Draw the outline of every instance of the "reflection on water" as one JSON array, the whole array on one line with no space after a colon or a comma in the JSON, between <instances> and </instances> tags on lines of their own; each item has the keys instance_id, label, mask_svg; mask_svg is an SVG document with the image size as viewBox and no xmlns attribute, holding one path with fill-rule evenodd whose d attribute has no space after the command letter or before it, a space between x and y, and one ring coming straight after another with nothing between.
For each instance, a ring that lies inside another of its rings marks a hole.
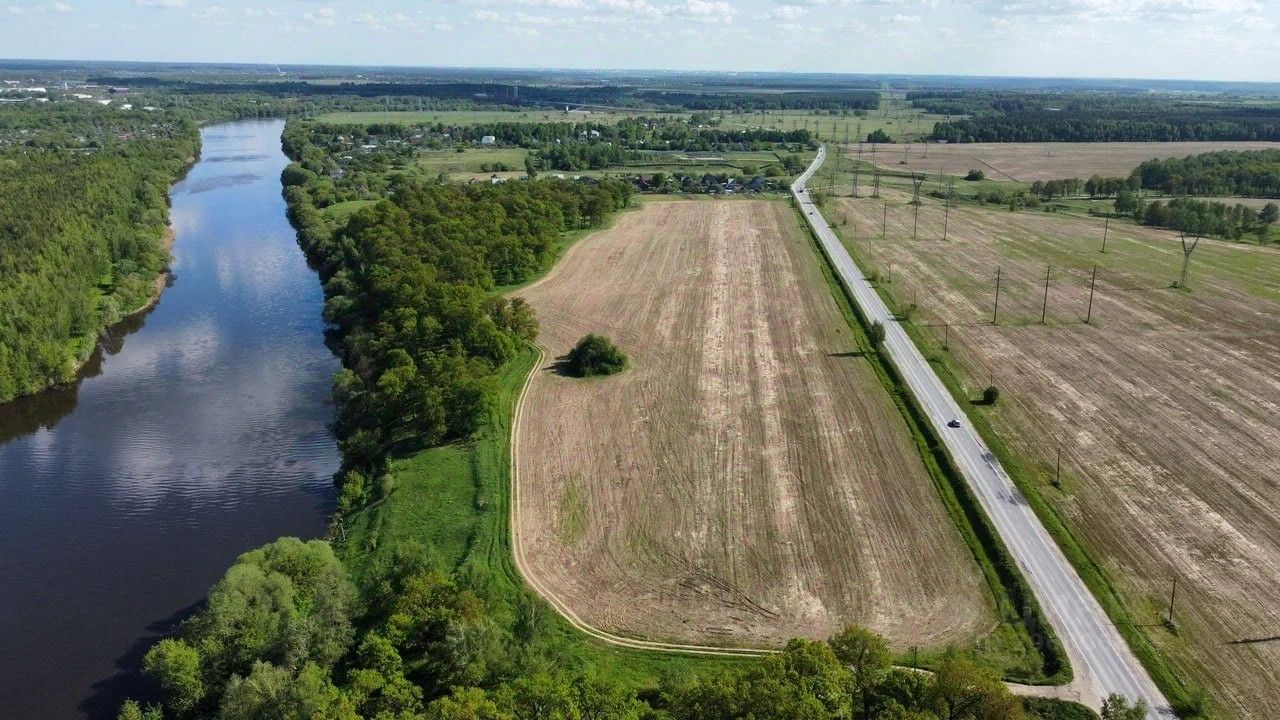
<instances>
[{"instance_id":1,"label":"reflection on water","mask_svg":"<svg viewBox=\"0 0 1280 720\"><path fill-rule=\"evenodd\" d=\"M280 121L252 121L204 129L204 158L173 191L174 282L155 309L114 330L86 367L81 382L0 407L0 705L6 718L112 718L121 694L145 691L133 673L147 644L181 618L240 552L281 535L319 536L332 499L330 478L338 459L330 431L329 381L338 364L323 345L322 294L285 218L278 177L287 161L279 151Z\"/></svg>"}]
</instances>

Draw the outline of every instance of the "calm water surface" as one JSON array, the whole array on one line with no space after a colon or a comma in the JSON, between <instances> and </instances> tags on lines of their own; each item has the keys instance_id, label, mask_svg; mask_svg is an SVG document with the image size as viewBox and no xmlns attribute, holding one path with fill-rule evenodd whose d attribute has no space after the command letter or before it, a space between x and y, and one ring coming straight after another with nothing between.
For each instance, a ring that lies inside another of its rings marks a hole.
<instances>
[{"instance_id":1,"label":"calm water surface","mask_svg":"<svg viewBox=\"0 0 1280 720\"><path fill-rule=\"evenodd\" d=\"M0 716L7 718L113 718L121 695L145 689L134 673L145 648L195 604L239 553L282 535L314 537L323 533L338 456L330 431L329 381L339 365L323 345L322 294L316 274L309 270L285 216L278 175L287 162L279 148L281 121L221 124L204 130L203 157L172 193L175 280L153 312L117 331L78 385L0 407Z\"/></svg>"}]
</instances>

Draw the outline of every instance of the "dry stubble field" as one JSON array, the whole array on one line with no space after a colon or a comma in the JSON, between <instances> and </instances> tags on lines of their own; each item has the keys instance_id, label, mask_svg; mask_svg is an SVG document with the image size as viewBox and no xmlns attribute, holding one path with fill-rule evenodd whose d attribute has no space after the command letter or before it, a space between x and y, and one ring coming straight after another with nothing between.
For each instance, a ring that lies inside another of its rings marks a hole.
<instances>
[{"instance_id":1,"label":"dry stubble field","mask_svg":"<svg viewBox=\"0 0 1280 720\"><path fill-rule=\"evenodd\" d=\"M818 258L788 204L777 201L649 201L607 230L579 241L545 280L520 292L537 310L547 360L531 380L517 434L520 538L528 572L592 625L617 633L665 640L769 646L796 636L824 637L846 622L860 622L888 636L897 647L963 642L986 635L996 624L988 590L926 472L902 418L866 360L853 354L856 343L822 276ZM629 353L631 364L623 375L581 381L557 375L552 366L585 332L604 332Z\"/></svg>"},{"instance_id":2,"label":"dry stubble field","mask_svg":"<svg viewBox=\"0 0 1280 720\"><path fill-rule=\"evenodd\" d=\"M1280 142L1113 142L1108 143L986 143L914 145L908 148L902 145L878 145L874 156L869 145L864 145L864 160L892 170L922 171L931 175L941 170L946 174L963 175L970 169L982 169L989 179L1027 182L1075 177L1086 178L1095 173L1104 176L1126 176L1142 162L1155 158L1179 157L1222 150L1280 149ZM848 155L856 156L856 144ZM905 149L906 163L901 165Z\"/></svg>"},{"instance_id":3,"label":"dry stubble field","mask_svg":"<svg viewBox=\"0 0 1280 720\"><path fill-rule=\"evenodd\" d=\"M931 201L920 212L920 241L911 241L911 213L906 192L891 192L887 238L846 240L870 270L891 271L893 296L919 305L918 323L950 323L950 357L974 395L992 377L1002 394L992 419L998 434L1016 455L1032 460L1048 480L1060 442L1066 491L1046 486L1042 491L1108 573L1135 616L1176 667L1208 690L1227 718L1280 718L1280 568L1280 250L1205 240L1192 258L1191 293L1168 288L1178 274L1182 256L1174 233L1112 223L1107 254L1098 253L1101 220L964 207L951 213L948 241L942 243L942 207ZM838 207L858 228L881 228L882 201L842 199ZM1178 578L1175 637L1159 625L1173 578ZM1093 325L1084 325L1090 268L1099 265ZM995 266L1003 268L999 327L990 324ZM1047 325L1039 325L1045 270L1053 262Z\"/></svg>"}]
</instances>

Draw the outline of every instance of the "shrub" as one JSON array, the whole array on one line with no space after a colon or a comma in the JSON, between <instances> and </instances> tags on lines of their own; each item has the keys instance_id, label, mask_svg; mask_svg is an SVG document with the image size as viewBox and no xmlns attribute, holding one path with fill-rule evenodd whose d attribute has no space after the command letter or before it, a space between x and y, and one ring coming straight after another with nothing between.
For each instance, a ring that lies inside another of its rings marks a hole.
<instances>
[{"instance_id":1,"label":"shrub","mask_svg":"<svg viewBox=\"0 0 1280 720\"><path fill-rule=\"evenodd\" d=\"M566 366L568 373L576 377L589 377L599 375L610 375L620 372L626 367L627 357L606 337L594 334L588 334L582 338L568 354Z\"/></svg>"},{"instance_id":2,"label":"shrub","mask_svg":"<svg viewBox=\"0 0 1280 720\"><path fill-rule=\"evenodd\" d=\"M991 405L995 404L999 397L999 389L993 385L989 385L984 390L982 396L982 400L984 404Z\"/></svg>"},{"instance_id":3,"label":"shrub","mask_svg":"<svg viewBox=\"0 0 1280 720\"><path fill-rule=\"evenodd\" d=\"M970 169L965 176L963 180L970 181L980 181L985 179L985 173L980 169Z\"/></svg>"},{"instance_id":4,"label":"shrub","mask_svg":"<svg viewBox=\"0 0 1280 720\"><path fill-rule=\"evenodd\" d=\"M874 347L878 349L885 341L886 333L885 329L882 323L874 321L871 326L868 335Z\"/></svg>"}]
</instances>

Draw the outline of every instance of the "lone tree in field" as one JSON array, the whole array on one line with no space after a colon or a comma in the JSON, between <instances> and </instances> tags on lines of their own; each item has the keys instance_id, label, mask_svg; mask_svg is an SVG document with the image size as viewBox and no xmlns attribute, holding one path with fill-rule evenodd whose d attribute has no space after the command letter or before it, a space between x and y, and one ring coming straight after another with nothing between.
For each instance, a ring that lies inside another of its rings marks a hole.
<instances>
[{"instance_id":1,"label":"lone tree in field","mask_svg":"<svg viewBox=\"0 0 1280 720\"><path fill-rule=\"evenodd\" d=\"M970 169L965 176L963 180L970 181L980 181L985 179L985 173L980 169Z\"/></svg>"},{"instance_id":2,"label":"lone tree in field","mask_svg":"<svg viewBox=\"0 0 1280 720\"><path fill-rule=\"evenodd\" d=\"M989 385L984 390L982 396L982 402L987 405L992 405L996 403L999 397L999 389L993 385Z\"/></svg>"},{"instance_id":3,"label":"lone tree in field","mask_svg":"<svg viewBox=\"0 0 1280 720\"><path fill-rule=\"evenodd\" d=\"M869 332L869 338L874 348L878 351L882 346L886 338L886 332L882 322L876 321L872 323Z\"/></svg>"},{"instance_id":4,"label":"lone tree in field","mask_svg":"<svg viewBox=\"0 0 1280 720\"><path fill-rule=\"evenodd\" d=\"M627 366L627 356L603 335L589 334L582 338L568 354L566 365L567 372L576 377L588 377L600 375L611 375L620 372Z\"/></svg>"}]
</instances>

